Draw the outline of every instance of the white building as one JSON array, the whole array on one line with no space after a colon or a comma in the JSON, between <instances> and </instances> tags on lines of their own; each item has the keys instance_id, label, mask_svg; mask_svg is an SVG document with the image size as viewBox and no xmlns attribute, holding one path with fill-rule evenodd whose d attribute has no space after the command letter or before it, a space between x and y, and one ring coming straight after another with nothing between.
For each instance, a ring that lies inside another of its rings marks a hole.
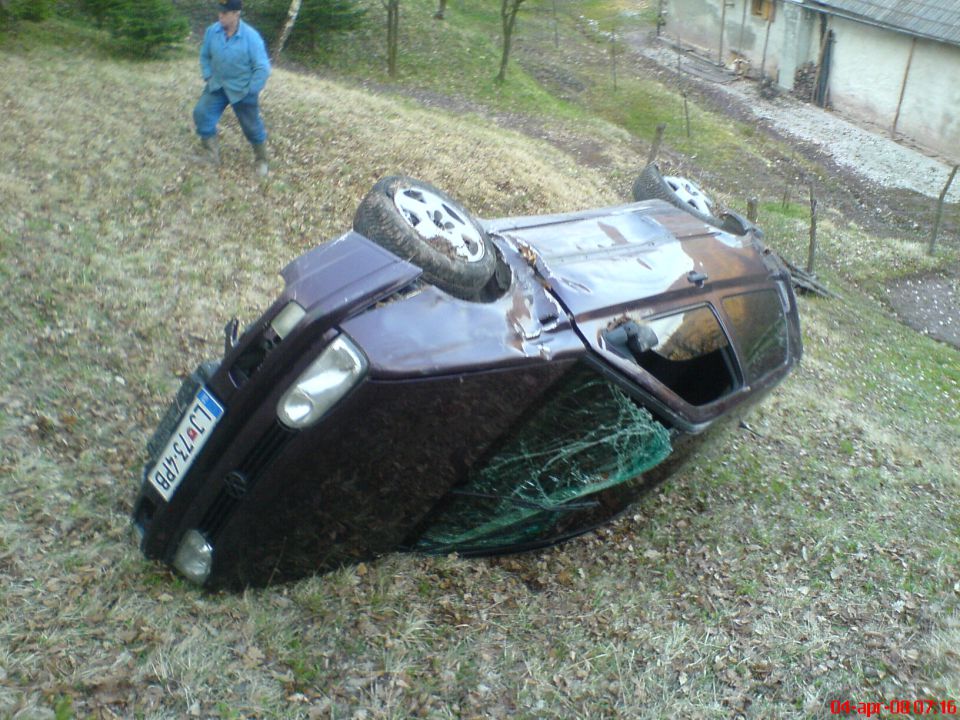
<instances>
[{"instance_id":1,"label":"white building","mask_svg":"<svg viewBox=\"0 0 960 720\"><path fill-rule=\"evenodd\" d=\"M906 136L956 161L960 161L960 0L660 0L667 17L664 33L670 38L695 47L727 66L742 58L749 63L750 75L770 77L781 87L792 91L799 82L819 105L826 104L845 115L880 125L893 134Z\"/></svg>"}]
</instances>

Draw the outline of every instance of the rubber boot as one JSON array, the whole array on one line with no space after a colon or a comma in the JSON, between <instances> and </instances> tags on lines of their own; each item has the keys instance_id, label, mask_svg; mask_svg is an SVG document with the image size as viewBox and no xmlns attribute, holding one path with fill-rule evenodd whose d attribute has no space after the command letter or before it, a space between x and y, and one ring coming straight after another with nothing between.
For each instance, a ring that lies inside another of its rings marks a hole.
<instances>
[{"instance_id":1,"label":"rubber boot","mask_svg":"<svg viewBox=\"0 0 960 720\"><path fill-rule=\"evenodd\" d=\"M252 144L254 154L257 174L262 177L267 177L269 170L268 159L266 143Z\"/></svg>"},{"instance_id":2,"label":"rubber boot","mask_svg":"<svg viewBox=\"0 0 960 720\"><path fill-rule=\"evenodd\" d=\"M201 138L201 143L203 150L201 157L202 160L213 165L220 165L220 160L219 143L216 135L211 137L205 137Z\"/></svg>"}]
</instances>

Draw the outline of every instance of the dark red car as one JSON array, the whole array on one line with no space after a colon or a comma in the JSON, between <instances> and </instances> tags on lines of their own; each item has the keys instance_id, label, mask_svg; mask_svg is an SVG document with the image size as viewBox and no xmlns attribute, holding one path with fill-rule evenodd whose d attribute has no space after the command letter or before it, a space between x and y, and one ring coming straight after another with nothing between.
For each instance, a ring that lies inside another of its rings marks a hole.
<instances>
[{"instance_id":1,"label":"dark red car","mask_svg":"<svg viewBox=\"0 0 960 720\"><path fill-rule=\"evenodd\" d=\"M683 450L684 442L775 387L802 356L799 321L789 276L756 227L733 213L716 213L692 182L662 176L652 165L636 180L633 204L560 215L478 220L437 188L406 177L380 180L358 207L353 230L306 253L281 271L287 285L279 299L238 338L236 320L226 326L226 350L220 362L203 363L184 383L151 441L134 515L143 551L207 587L265 585L400 549L468 554L510 551L542 546L587 530L623 509L643 476Z\"/></svg>"}]
</instances>

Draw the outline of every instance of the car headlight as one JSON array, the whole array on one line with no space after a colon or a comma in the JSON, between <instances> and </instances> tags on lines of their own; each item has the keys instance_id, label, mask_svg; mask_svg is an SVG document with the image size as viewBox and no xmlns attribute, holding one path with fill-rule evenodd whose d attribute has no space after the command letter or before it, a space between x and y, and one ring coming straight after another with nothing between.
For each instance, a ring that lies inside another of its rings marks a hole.
<instances>
[{"instance_id":1,"label":"car headlight","mask_svg":"<svg viewBox=\"0 0 960 720\"><path fill-rule=\"evenodd\" d=\"M345 336L341 335L336 338L300 376L281 398L278 404L277 413L281 422L291 428L300 429L315 423L343 397L359 380L367 370L367 361L361 351Z\"/></svg>"},{"instance_id":2,"label":"car headlight","mask_svg":"<svg viewBox=\"0 0 960 720\"><path fill-rule=\"evenodd\" d=\"M209 576L212 567L213 553L213 548L202 534L193 528L184 533L173 560L173 566L190 581L200 584L204 583Z\"/></svg>"}]
</instances>

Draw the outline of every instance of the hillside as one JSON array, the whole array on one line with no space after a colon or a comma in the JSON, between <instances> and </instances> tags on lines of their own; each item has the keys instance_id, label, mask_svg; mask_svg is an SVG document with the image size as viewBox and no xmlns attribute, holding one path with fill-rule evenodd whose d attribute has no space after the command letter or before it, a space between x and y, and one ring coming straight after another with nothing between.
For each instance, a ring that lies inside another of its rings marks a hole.
<instances>
[{"instance_id":1,"label":"hillside","mask_svg":"<svg viewBox=\"0 0 960 720\"><path fill-rule=\"evenodd\" d=\"M248 322L274 298L283 263L348 229L358 200L381 175L401 172L434 182L483 216L553 212L621 202L647 151L646 140L594 116L544 117L548 139L498 126L481 112L448 111L304 73L276 70L263 100L275 158L270 180L258 184L238 125L227 115L221 169L197 165L189 114L199 88L193 55L150 64L109 61L94 50L24 43L0 48L0 306L6 319L0 350L0 488L6 501L0 513L0 717L416 717L705 717L807 718L829 716L830 701L960 700L960 352L910 331L874 298L887 279L956 262L956 249L930 260L913 237L876 236L837 212L826 211L821 224L824 275L843 290L843 301L801 299L806 354L801 368L739 428L712 437L694 460L617 522L556 549L489 561L395 555L293 584L236 595L205 595L139 555L129 518L146 440L185 372L222 350L221 326L233 314ZM799 258L806 243L803 208L777 210L780 187L764 194L763 217L775 247ZM729 122L698 107L706 121L725 128ZM730 203L743 202L733 186L719 189Z\"/></svg>"}]
</instances>

